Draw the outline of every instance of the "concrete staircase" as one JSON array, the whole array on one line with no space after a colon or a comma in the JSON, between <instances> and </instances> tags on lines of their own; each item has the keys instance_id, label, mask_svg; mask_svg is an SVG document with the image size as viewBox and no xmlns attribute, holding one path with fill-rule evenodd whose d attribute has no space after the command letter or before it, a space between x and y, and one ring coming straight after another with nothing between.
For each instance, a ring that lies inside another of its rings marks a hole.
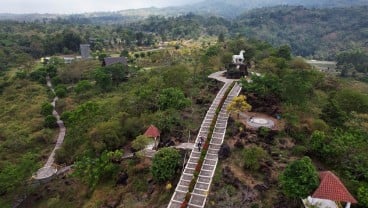
<instances>
[{"instance_id":1,"label":"concrete staircase","mask_svg":"<svg viewBox=\"0 0 368 208\"><path fill-rule=\"evenodd\" d=\"M214 130L211 136L211 142L204 161L190 200L188 207L193 208L203 208L205 205L207 197L218 160L218 152L224 140L229 115L226 109L227 106L232 99L240 93L241 87L237 84L235 84L225 101L218 116ZM193 174L201 154L195 145L192 150L191 154L172 197L168 206L168 208L179 208L184 200L190 183L193 177ZM201 125L201 127L197 136L195 144L199 143L199 137L207 138L212 120L214 118L216 110L222 99L225 93L233 81L226 81L224 85L218 93L207 113Z\"/></svg>"}]
</instances>

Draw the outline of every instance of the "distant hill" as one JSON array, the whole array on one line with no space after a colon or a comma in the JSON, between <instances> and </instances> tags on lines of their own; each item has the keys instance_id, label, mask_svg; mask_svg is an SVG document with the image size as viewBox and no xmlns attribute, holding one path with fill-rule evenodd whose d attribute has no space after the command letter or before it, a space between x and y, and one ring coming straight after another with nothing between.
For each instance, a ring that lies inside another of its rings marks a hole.
<instances>
[{"instance_id":1,"label":"distant hill","mask_svg":"<svg viewBox=\"0 0 368 208\"><path fill-rule=\"evenodd\" d=\"M246 0L248 1L240 0L208 0L195 4L181 7L192 12L198 14L207 14L216 15L228 18L233 18L237 16L246 11L257 8L269 7L273 7L279 5L299 6L310 7L322 8L343 7L359 6L364 5L368 5L368 1L366 0L309 0Z\"/></svg>"},{"instance_id":2,"label":"distant hill","mask_svg":"<svg viewBox=\"0 0 368 208\"><path fill-rule=\"evenodd\" d=\"M183 6L159 8L154 7L137 9L124 10L113 12L102 12L86 13L74 15L41 14L0 14L0 20L8 19L20 21L32 21L36 20L61 18L72 16L91 18L89 17L98 18L105 18L111 16L113 16L120 21L119 17L137 17L138 19L152 16L178 16L191 13L208 16L219 16L227 18L234 18L243 13L252 9L266 7L271 7L279 5L286 5L293 6L300 5L309 8L313 7L320 8L345 7L368 5L368 0L293 0L246 0L248 1L240 0L206 0L201 2Z\"/></svg>"},{"instance_id":3,"label":"distant hill","mask_svg":"<svg viewBox=\"0 0 368 208\"><path fill-rule=\"evenodd\" d=\"M327 8L323 9L307 8L299 6L277 6L279 7L256 9L245 13L237 18L233 26L231 32L241 34L250 37L264 40L269 42L274 45L286 44L290 45L295 55L308 56L312 56L317 59L334 59L336 54L342 51L351 49L368 51L368 6L341 8Z\"/></svg>"}]
</instances>

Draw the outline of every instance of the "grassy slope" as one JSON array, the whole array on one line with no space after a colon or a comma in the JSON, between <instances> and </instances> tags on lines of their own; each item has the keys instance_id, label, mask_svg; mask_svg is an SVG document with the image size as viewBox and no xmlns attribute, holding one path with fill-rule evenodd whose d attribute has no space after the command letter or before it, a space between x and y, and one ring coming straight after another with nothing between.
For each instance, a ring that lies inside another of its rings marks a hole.
<instances>
[{"instance_id":1,"label":"grassy slope","mask_svg":"<svg viewBox=\"0 0 368 208\"><path fill-rule=\"evenodd\" d=\"M52 141L56 132L43 130L43 116L40 114L41 106L44 102L49 102L49 100L46 87L40 84L26 80L16 79L13 75L15 70L7 72L9 73L1 79L9 81L9 86L4 88L0 98L0 169L5 168L5 165L13 164L17 168L20 164L23 156L28 153L34 156L33 164L32 166L36 168L46 159L53 145ZM22 181L30 177L33 172L29 172L20 174L13 179ZM2 200L6 201L12 198L8 195L0 196L0 205Z\"/></svg>"}]
</instances>

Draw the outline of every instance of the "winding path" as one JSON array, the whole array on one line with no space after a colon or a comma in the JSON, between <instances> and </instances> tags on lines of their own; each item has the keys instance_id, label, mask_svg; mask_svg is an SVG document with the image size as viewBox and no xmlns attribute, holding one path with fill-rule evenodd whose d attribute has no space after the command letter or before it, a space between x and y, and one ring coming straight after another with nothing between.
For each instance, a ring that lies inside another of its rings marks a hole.
<instances>
[{"instance_id":1,"label":"winding path","mask_svg":"<svg viewBox=\"0 0 368 208\"><path fill-rule=\"evenodd\" d=\"M60 116L56 110L55 109L56 103L58 99L56 95L51 103L53 107L53 113L52 111L53 116L57 119L57 123L59 128L59 132L55 146L48 159L46 163L43 167L38 170L34 176L34 179L39 180L48 178L52 176L57 172L56 168L52 166L54 163L56 150L60 148L64 140L65 135L66 133L66 129L63 122L60 118ZM47 85L54 94L55 94L51 81L49 76L46 77L47 83Z\"/></svg>"},{"instance_id":2,"label":"winding path","mask_svg":"<svg viewBox=\"0 0 368 208\"><path fill-rule=\"evenodd\" d=\"M210 145L202 166L199 176L192 192L188 207L193 208L203 208L205 205L215 171L218 161L218 152L224 140L229 114L226 109L228 103L236 96L240 93L241 87L237 84L235 84L225 101L218 116L214 130L211 139ZM201 154L194 145L188 161L183 172L167 208L179 208L184 200L190 183L193 177L193 174ZM210 75L209 77L221 81L225 83L218 93L207 113L202 123L196 139L195 144L199 142L199 137L207 138L212 120L215 116L215 112L219 105L223 96L234 80L227 79L221 76L224 71L220 71Z\"/></svg>"}]
</instances>

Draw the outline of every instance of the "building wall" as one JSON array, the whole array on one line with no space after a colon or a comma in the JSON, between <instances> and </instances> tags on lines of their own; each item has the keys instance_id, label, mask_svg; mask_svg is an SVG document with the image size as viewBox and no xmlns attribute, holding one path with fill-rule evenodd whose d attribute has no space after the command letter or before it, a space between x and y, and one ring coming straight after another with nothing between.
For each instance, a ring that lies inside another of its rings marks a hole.
<instances>
[{"instance_id":1,"label":"building wall","mask_svg":"<svg viewBox=\"0 0 368 208\"><path fill-rule=\"evenodd\" d=\"M82 59L86 59L90 58L90 45L88 44L81 44L80 46L80 50L82 58Z\"/></svg>"}]
</instances>

